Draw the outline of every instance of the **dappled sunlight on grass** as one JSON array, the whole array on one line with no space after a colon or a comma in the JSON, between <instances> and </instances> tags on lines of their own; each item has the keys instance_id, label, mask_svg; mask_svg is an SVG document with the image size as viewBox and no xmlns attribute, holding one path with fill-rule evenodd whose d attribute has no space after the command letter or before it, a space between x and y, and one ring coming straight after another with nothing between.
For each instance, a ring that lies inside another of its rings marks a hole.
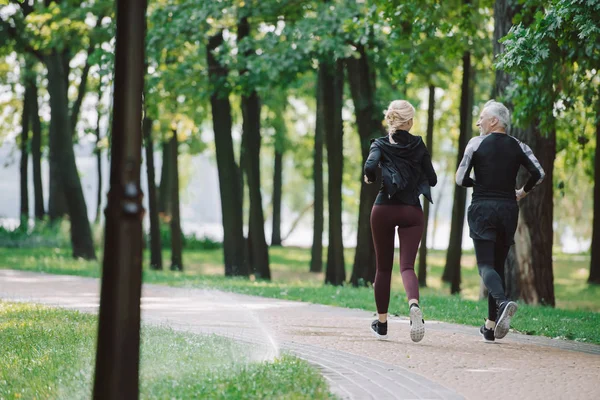
<instances>
[{"instance_id":1,"label":"dappled sunlight on grass","mask_svg":"<svg viewBox=\"0 0 600 400\"><path fill-rule=\"evenodd\" d=\"M281 398L324 399L331 398L324 380L317 371L303 361L285 354L273 360L263 361L265 352L260 346L236 342L222 337L176 332L169 328L143 326L142 331L140 370L140 399L188 398L206 398L217 399L240 398ZM92 391L97 325L97 316L21 303L0 302L0 355L0 398L47 399L51 398L72 399L89 398Z\"/></svg>"}]
</instances>

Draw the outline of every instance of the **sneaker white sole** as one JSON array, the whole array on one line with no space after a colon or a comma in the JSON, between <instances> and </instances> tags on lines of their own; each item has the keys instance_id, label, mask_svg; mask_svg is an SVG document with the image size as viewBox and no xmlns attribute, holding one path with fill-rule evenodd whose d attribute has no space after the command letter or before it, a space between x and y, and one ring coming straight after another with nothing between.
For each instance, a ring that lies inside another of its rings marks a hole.
<instances>
[{"instance_id":1,"label":"sneaker white sole","mask_svg":"<svg viewBox=\"0 0 600 400\"><path fill-rule=\"evenodd\" d=\"M510 328L510 322L512 318L515 314L517 310L518 306L515 302L510 301L505 308L501 316L499 317L494 331L496 339L500 339L504 338L507 334Z\"/></svg>"},{"instance_id":2,"label":"sneaker white sole","mask_svg":"<svg viewBox=\"0 0 600 400\"><path fill-rule=\"evenodd\" d=\"M369 329L373 336L374 336L379 340L388 340L388 335L380 335L377 333L370 327Z\"/></svg>"},{"instance_id":3,"label":"sneaker white sole","mask_svg":"<svg viewBox=\"0 0 600 400\"><path fill-rule=\"evenodd\" d=\"M422 340L425 334L425 328L421 309L418 307L412 307L410 310L410 318L411 324L410 335L412 342L418 342Z\"/></svg>"}]
</instances>

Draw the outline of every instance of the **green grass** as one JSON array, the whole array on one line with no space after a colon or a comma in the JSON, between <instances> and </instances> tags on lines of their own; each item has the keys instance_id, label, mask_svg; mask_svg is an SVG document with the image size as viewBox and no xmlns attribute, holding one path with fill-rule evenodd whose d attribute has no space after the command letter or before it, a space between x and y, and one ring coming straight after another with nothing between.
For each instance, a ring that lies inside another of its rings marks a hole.
<instances>
[{"instance_id":1,"label":"green grass","mask_svg":"<svg viewBox=\"0 0 600 400\"><path fill-rule=\"evenodd\" d=\"M142 333L140 379L140 399L180 399L199 398L222 399L260 399L264 398L309 399L323 399L332 398L323 379L319 373L305 362L289 355L285 355L271 362L255 361L262 349L234 342L217 336L206 336L175 332L169 329L144 326ZM97 324L96 317L72 311L48 308L27 304L0 302L0 399L89 399L92 390Z\"/></svg>"},{"instance_id":2,"label":"green grass","mask_svg":"<svg viewBox=\"0 0 600 400\"><path fill-rule=\"evenodd\" d=\"M270 248L270 257L273 282L223 278L222 250L185 251L184 256L185 272L179 273L168 271L144 271L144 282L189 287L208 287L240 293L302 301L375 311L372 288L335 287L323 284L323 274L308 273L310 250L297 248ZM581 256L572 257L558 256L554 267L557 308L539 307L522 304L513 325L515 330L528 334L564 338L600 344L600 287L587 285L585 281L589 257ZM421 301L426 318L435 320L479 326L487 314L487 302L478 301L479 281L473 253L466 252L463 259L461 296L450 296L448 287L440 281L445 260L444 253L433 251L429 258L428 287L421 290ZM100 263L72 260L68 249L32 249L0 249L0 268L13 268L33 271L96 277L100 277ZM405 295L396 264L393 280L390 313L397 315L406 315ZM353 258L352 250L348 249L345 257L349 277ZM165 260L169 260L169 252L164 252Z\"/></svg>"}]
</instances>

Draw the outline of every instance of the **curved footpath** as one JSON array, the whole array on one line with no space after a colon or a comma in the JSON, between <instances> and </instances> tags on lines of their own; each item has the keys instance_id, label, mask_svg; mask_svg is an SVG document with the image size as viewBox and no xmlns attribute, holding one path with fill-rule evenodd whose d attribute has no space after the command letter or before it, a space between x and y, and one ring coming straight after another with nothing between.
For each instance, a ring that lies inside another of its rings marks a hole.
<instances>
[{"instance_id":1,"label":"curved footpath","mask_svg":"<svg viewBox=\"0 0 600 400\"><path fill-rule=\"evenodd\" d=\"M426 320L427 333L423 341L416 344L410 341L408 320L404 318L390 318L389 341L377 341L370 334L370 323L374 317L372 312L235 294L212 290L177 288L155 285L144 285L142 305L144 323L170 326L174 329L206 334L213 333L236 339L260 344L265 358L274 356L281 350L291 352L319 367L331 385L331 390L342 398L361 399L474 399L482 398L509 399L600 399L600 346L510 333L505 339L494 344L482 343L477 328ZM96 313L98 307L99 279L40 274L0 269L0 299L32 302Z\"/></svg>"}]
</instances>

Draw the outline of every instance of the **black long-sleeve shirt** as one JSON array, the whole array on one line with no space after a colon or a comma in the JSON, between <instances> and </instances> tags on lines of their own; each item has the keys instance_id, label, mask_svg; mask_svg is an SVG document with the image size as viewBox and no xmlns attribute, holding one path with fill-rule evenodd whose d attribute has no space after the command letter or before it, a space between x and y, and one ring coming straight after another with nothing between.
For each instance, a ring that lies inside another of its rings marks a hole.
<instances>
[{"instance_id":1,"label":"black long-sleeve shirt","mask_svg":"<svg viewBox=\"0 0 600 400\"><path fill-rule=\"evenodd\" d=\"M396 168L407 181L407 187L391 196L387 192L382 179L381 190L374 204L399 204L420 205L419 196L423 192L430 199L429 187L424 189L422 185L425 180L431 188L437 184L437 176L432 164L430 155L420 136L412 136L409 132L400 130L394 133L392 137L395 143L391 143L388 136L376 139L372 143L369 154L364 167L364 173L371 182L376 181L376 172L381 163L390 162Z\"/></svg>"},{"instance_id":2,"label":"black long-sleeve shirt","mask_svg":"<svg viewBox=\"0 0 600 400\"><path fill-rule=\"evenodd\" d=\"M544 179L545 173L539 162L529 147L515 138L503 133L491 133L472 138L467 145L463 158L456 173L456 184L465 187L474 187L473 200L480 199L515 199L516 178L521 165L525 167L531 175L524 187L524 192L529 192ZM470 173L473 168L476 178L470 178Z\"/></svg>"}]
</instances>

